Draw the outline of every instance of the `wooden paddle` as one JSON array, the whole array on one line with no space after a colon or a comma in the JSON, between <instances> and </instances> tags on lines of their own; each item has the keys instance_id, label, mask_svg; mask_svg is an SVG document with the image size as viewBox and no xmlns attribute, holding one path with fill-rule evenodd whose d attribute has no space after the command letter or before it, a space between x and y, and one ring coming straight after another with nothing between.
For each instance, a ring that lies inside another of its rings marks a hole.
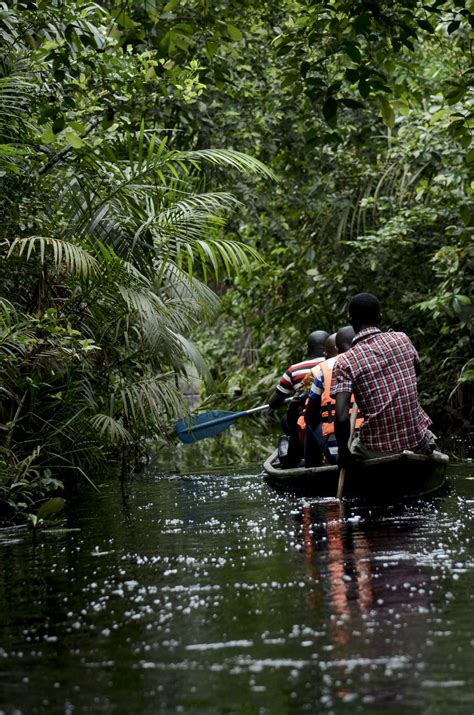
<instances>
[{"instance_id":1,"label":"wooden paddle","mask_svg":"<svg viewBox=\"0 0 474 715\"><path fill-rule=\"evenodd\" d=\"M350 434L348 442L348 448L350 449L353 440L355 429L355 424L357 419L358 407L355 402L351 410L350 427ZM343 493L346 471L345 467L340 470L336 498L341 500Z\"/></svg>"}]
</instances>

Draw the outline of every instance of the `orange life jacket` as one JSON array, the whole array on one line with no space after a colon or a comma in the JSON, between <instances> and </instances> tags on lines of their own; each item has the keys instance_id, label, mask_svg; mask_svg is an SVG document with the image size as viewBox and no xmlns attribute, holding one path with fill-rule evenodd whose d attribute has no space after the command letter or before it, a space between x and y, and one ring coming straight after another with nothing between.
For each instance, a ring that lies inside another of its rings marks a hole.
<instances>
[{"instance_id":1,"label":"orange life jacket","mask_svg":"<svg viewBox=\"0 0 474 715\"><path fill-rule=\"evenodd\" d=\"M321 410L322 432L324 438L334 433L335 400L330 397L330 390L332 375L332 368L328 368L327 361L323 361L313 368L307 375L311 374L314 380L317 366L321 369L324 383L324 388L321 397ZM303 413L299 418L297 422L300 442L304 443L306 422ZM363 421L363 416L356 420L355 428L359 429ZM355 403L354 395L351 395L351 406Z\"/></svg>"},{"instance_id":2,"label":"orange life jacket","mask_svg":"<svg viewBox=\"0 0 474 715\"><path fill-rule=\"evenodd\" d=\"M321 397L321 409L322 431L323 436L326 437L333 433L334 433L335 400L330 397L330 391L332 376L332 369L328 368L326 360L318 365L323 373L324 388ZM359 429L363 421L362 417L356 419L355 428ZM351 406L354 406L355 400L354 395L351 395Z\"/></svg>"}]
</instances>

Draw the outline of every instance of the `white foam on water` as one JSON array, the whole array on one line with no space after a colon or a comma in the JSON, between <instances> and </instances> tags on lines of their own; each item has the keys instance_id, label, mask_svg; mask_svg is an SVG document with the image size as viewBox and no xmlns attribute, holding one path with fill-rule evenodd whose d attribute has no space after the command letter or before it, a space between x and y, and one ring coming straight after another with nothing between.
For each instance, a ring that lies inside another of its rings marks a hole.
<instances>
[{"instance_id":1,"label":"white foam on water","mask_svg":"<svg viewBox=\"0 0 474 715\"><path fill-rule=\"evenodd\" d=\"M227 648L246 647L253 647L253 641L247 640L232 640L234 641L223 642L207 643L193 644L186 646L186 650L206 651L209 650L218 650Z\"/></svg>"}]
</instances>

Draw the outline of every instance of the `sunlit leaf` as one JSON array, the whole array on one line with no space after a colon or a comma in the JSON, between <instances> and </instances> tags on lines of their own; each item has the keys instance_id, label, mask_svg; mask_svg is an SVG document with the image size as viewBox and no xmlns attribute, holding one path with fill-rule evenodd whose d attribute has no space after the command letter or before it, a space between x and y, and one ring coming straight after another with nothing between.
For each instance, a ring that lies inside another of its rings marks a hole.
<instances>
[{"instance_id":1,"label":"sunlit leaf","mask_svg":"<svg viewBox=\"0 0 474 715\"><path fill-rule=\"evenodd\" d=\"M65 503L64 498L60 497L54 497L44 502L39 508L37 512L37 518L43 520L44 520L52 515L60 512L64 509Z\"/></svg>"}]
</instances>

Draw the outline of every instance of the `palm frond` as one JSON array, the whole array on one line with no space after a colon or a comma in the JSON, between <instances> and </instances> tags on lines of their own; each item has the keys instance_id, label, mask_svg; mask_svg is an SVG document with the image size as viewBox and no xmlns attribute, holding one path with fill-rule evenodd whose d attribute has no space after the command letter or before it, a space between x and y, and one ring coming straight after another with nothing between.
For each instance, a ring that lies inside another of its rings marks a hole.
<instances>
[{"instance_id":1,"label":"palm frond","mask_svg":"<svg viewBox=\"0 0 474 715\"><path fill-rule=\"evenodd\" d=\"M96 414L91 420L91 424L93 429L97 430L102 437L109 443L117 446L127 444L131 444L133 441L132 435L120 422L109 415L105 414Z\"/></svg>"},{"instance_id":2,"label":"palm frond","mask_svg":"<svg viewBox=\"0 0 474 715\"><path fill-rule=\"evenodd\" d=\"M159 430L164 433L166 432L166 422L179 416L185 409L184 401L174 381L174 373L166 373L144 379L121 390L121 398L124 414L127 420L133 423L139 420L146 424L150 419L154 421Z\"/></svg>"},{"instance_id":3,"label":"palm frond","mask_svg":"<svg viewBox=\"0 0 474 715\"><path fill-rule=\"evenodd\" d=\"M208 366L202 355L194 344L188 340L182 335L177 335L177 337L184 349L186 355L189 360L196 368L199 375L204 381L209 391L213 386L213 380Z\"/></svg>"},{"instance_id":4,"label":"palm frond","mask_svg":"<svg viewBox=\"0 0 474 715\"><path fill-rule=\"evenodd\" d=\"M64 240L41 236L32 236L25 238L16 238L11 245L8 254L9 258L16 250L21 257L24 253L27 260L33 255L39 255L41 263L45 263L46 253L47 250L52 253L53 260L57 269L63 269L74 275L83 277L87 277L98 272L98 264L96 258L89 253L80 246L76 245Z\"/></svg>"},{"instance_id":5,"label":"palm frond","mask_svg":"<svg viewBox=\"0 0 474 715\"><path fill-rule=\"evenodd\" d=\"M204 283L197 278L182 270L171 260L162 261L160 268L160 272L157 276L155 283L155 289L159 294L163 294L177 301L188 314L200 317L212 317L217 311L219 304L219 300L215 293Z\"/></svg>"},{"instance_id":6,"label":"palm frond","mask_svg":"<svg viewBox=\"0 0 474 715\"><path fill-rule=\"evenodd\" d=\"M204 149L191 151L175 152L168 156L168 160L191 162L198 166L203 162L208 162L215 165L234 168L243 173L249 173L259 175L267 179L276 180L276 176L273 171L262 162L251 156L241 152L229 149Z\"/></svg>"},{"instance_id":7,"label":"palm frond","mask_svg":"<svg viewBox=\"0 0 474 715\"><path fill-rule=\"evenodd\" d=\"M23 144L25 129L34 130L35 128L29 117L29 110L31 93L35 90L35 86L28 76L14 65L8 68L11 73L6 76L0 78L0 137L3 143L20 140Z\"/></svg>"}]
</instances>

